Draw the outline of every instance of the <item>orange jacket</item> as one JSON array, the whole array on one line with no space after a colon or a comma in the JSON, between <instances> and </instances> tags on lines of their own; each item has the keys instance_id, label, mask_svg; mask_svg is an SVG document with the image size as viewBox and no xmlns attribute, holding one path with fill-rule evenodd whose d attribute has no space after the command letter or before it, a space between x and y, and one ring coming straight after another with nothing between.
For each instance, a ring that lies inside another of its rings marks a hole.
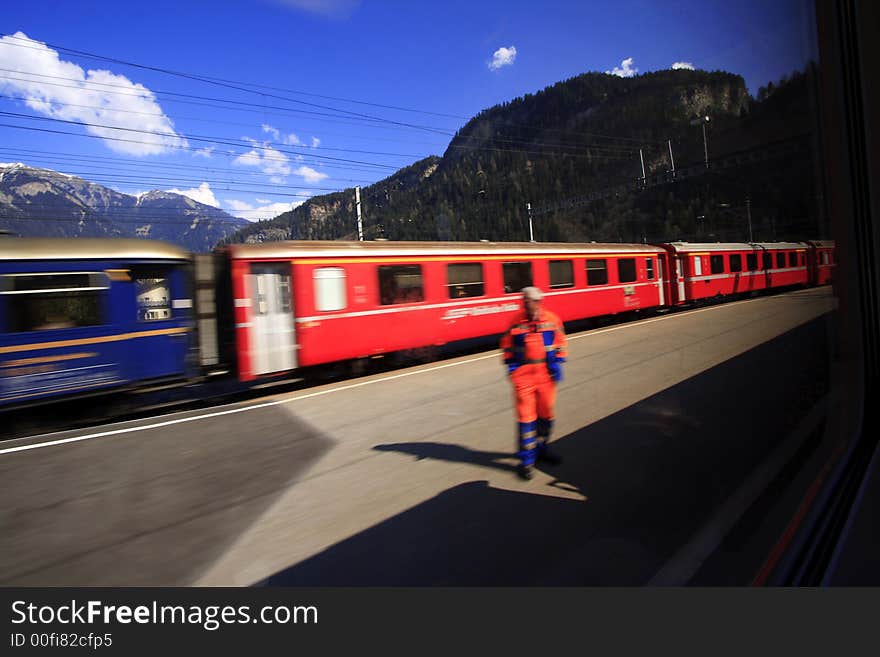
<instances>
[{"instance_id":1,"label":"orange jacket","mask_svg":"<svg viewBox=\"0 0 880 657\"><path fill-rule=\"evenodd\" d=\"M558 381L561 377L561 369L559 363L565 362L567 355L567 343L562 322L553 312L542 308L537 321L533 322L528 319L524 311L518 316L502 337L500 345L509 373L524 365L545 364L552 378Z\"/></svg>"}]
</instances>

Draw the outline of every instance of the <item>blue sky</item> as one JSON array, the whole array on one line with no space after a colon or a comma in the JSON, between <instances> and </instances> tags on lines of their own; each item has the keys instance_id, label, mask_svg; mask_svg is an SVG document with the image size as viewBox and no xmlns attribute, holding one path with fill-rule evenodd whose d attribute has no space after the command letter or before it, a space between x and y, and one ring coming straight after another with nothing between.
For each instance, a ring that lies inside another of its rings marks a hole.
<instances>
[{"instance_id":1,"label":"blue sky","mask_svg":"<svg viewBox=\"0 0 880 657\"><path fill-rule=\"evenodd\" d=\"M247 219L269 218L313 195L374 182L428 154L442 154L455 130L482 109L588 71L638 74L683 65L742 73L751 91L802 66L814 53L811 17L804 0L619 2L380 2L373 0L270 0L194 2L134 1L51 2L34 0L5 4L0 29L0 162L23 162L81 176L131 194L155 189L176 190ZM227 81L220 85L154 70L158 68Z\"/></svg>"}]
</instances>

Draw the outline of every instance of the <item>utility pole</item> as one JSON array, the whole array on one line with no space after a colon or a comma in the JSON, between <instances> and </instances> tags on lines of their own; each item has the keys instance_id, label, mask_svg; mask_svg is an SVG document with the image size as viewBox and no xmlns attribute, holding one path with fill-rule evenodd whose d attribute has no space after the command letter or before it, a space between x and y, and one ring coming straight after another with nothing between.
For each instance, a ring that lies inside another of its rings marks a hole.
<instances>
[{"instance_id":1,"label":"utility pole","mask_svg":"<svg viewBox=\"0 0 880 657\"><path fill-rule=\"evenodd\" d=\"M673 155L671 143L671 139L667 141L671 166L672 177L675 178L675 168Z\"/></svg>"},{"instance_id":2,"label":"utility pole","mask_svg":"<svg viewBox=\"0 0 880 657\"><path fill-rule=\"evenodd\" d=\"M702 130L704 146L704 164L706 169L710 168L709 167L708 154L707 144L706 125L710 120L710 116L703 116L698 118L691 121L690 124L695 125L699 124L702 126Z\"/></svg>"},{"instance_id":3,"label":"utility pole","mask_svg":"<svg viewBox=\"0 0 880 657\"><path fill-rule=\"evenodd\" d=\"M752 226L750 210L750 198L747 197L746 202L747 215L749 232L749 240L750 244L753 241Z\"/></svg>"},{"instance_id":4,"label":"utility pole","mask_svg":"<svg viewBox=\"0 0 880 657\"><path fill-rule=\"evenodd\" d=\"M707 147L706 128L706 122L702 122L702 127L704 146L704 154L705 168L707 169L709 168L708 153ZM706 121L708 121L709 117L706 117Z\"/></svg>"},{"instance_id":5,"label":"utility pole","mask_svg":"<svg viewBox=\"0 0 880 657\"><path fill-rule=\"evenodd\" d=\"M534 242L532 220L531 205L529 201L526 205L528 216L529 228L530 238L530 242Z\"/></svg>"},{"instance_id":6,"label":"utility pole","mask_svg":"<svg viewBox=\"0 0 880 657\"><path fill-rule=\"evenodd\" d=\"M643 187L646 183L646 174L643 153L643 149L639 148L641 166L642 176L642 181Z\"/></svg>"},{"instance_id":7,"label":"utility pole","mask_svg":"<svg viewBox=\"0 0 880 657\"><path fill-rule=\"evenodd\" d=\"M359 241L364 241L363 234L361 211L360 186L355 186L356 196L356 201L357 221L358 235Z\"/></svg>"}]
</instances>

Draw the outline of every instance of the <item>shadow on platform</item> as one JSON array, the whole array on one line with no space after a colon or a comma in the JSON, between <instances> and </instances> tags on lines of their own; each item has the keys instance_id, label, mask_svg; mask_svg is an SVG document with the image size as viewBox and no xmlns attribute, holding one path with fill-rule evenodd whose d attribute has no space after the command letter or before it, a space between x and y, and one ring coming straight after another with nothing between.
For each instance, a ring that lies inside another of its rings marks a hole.
<instances>
[{"instance_id":1,"label":"shadow on platform","mask_svg":"<svg viewBox=\"0 0 880 657\"><path fill-rule=\"evenodd\" d=\"M485 481L464 482L274 575L259 584L274 586L565 585L643 585L677 551L785 437L828 389L828 318L820 318L601 420L555 440L554 446L564 460L560 466L540 468L554 479L550 486L535 480L516 490L495 489ZM478 451L455 445L410 442L375 446L376 451L408 453L420 459L474 464L513 473L511 454ZM579 491L587 500L559 498L554 486Z\"/></svg>"}]
</instances>

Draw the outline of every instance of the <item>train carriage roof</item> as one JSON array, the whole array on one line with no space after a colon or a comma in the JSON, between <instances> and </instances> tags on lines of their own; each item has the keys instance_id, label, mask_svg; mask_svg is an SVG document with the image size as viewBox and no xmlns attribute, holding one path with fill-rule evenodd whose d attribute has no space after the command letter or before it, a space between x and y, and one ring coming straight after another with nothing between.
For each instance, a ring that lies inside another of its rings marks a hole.
<instances>
[{"instance_id":1,"label":"train carriage roof","mask_svg":"<svg viewBox=\"0 0 880 657\"><path fill-rule=\"evenodd\" d=\"M256 244L240 244L227 246L232 258L243 259L312 257L414 256L460 255L514 255L535 254L550 255L554 254L567 255L598 253L612 253L657 254L665 252L661 247L645 244L603 243L457 242L428 242L372 241L354 242L332 241L280 241Z\"/></svg>"},{"instance_id":2,"label":"train carriage roof","mask_svg":"<svg viewBox=\"0 0 880 657\"><path fill-rule=\"evenodd\" d=\"M809 248L807 242L779 242L749 243L701 243L679 242L673 242L668 244L673 247L679 253L698 252L725 251L751 251L804 249Z\"/></svg>"},{"instance_id":3,"label":"train carriage roof","mask_svg":"<svg viewBox=\"0 0 880 657\"><path fill-rule=\"evenodd\" d=\"M119 238L32 238L4 237L0 240L0 260L6 261L29 260L79 260L94 259L135 260L141 259L150 260L187 260L191 257L187 251L175 245L160 241Z\"/></svg>"}]
</instances>

